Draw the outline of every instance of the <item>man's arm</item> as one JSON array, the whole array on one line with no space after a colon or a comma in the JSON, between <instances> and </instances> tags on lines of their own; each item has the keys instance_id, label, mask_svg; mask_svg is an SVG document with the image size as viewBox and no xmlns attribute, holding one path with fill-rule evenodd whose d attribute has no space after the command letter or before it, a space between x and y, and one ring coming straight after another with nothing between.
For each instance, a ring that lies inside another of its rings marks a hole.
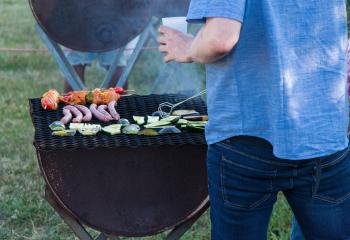
<instances>
[{"instance_id":1,"label":"man's arm","mask_svg":"<svg viewBox=\"0 0 350 240\"><path fill-rule=\"evenodd\" d=\"M211 63L216 61L230 52L238 42L241 28L241 23L238 21L226 18L208 18L196 37L184 34L176 30L167 27L161 26L159 31L162 35L157 39L160 44L159 51L166 53L164 60L166 62L174 61L181 62L188 62Z\"/></svg>"}]
</instances>

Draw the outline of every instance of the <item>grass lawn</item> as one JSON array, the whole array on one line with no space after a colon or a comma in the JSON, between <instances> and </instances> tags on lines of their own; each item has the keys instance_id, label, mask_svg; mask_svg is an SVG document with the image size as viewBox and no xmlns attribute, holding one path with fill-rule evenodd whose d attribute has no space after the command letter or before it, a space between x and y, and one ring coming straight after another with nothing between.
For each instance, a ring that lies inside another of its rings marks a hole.
<instances>
[{"instance_id":1,"label":"grass lawn","mask_svg":"<svg viewBox=\"0 0 350 240\"><path fill-rule=\"evenodd\" d=\"M44 188L44 183L38 169L36 156L32 145L33 137L33 128L29 117L27 99L31 97L38 97L49 88L56 88L62 91L62 75L50 55L45 53L0 53L0 176L0 240L27 239L37 240L41 239L64 240L75 239L72 233L46 202L43 198ZM0 47L17 47L40 48L44 47L34 29L34 21L26 0L0 0ZM268 240L280 240L289 239L291 214L289 207L284 198L280 196L273 213L268 234ZM207 213L182 239L210 239L210 225ZM144 76L140 69L146 64L149 57L145 56L144 61L139 63L141 67L134 72L132 78L136 79L149 79L153 77L152 72ZM88 83L92 86L96 79L101 79L102 71L94 67L88 70ZM140 92L146 92L136 80L131 83L132 87L140 89ZM163 238L160 236L145 238L154 240ZM151 84L143 80L143 85Z\"/></svg>"}]
</instances>

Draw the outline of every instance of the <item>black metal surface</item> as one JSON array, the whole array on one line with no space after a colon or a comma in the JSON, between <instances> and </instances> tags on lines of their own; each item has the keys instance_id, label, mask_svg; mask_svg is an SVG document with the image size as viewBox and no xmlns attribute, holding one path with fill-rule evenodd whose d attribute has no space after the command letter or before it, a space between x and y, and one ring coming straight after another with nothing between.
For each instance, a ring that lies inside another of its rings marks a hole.
<instances>
[{"instance_id":1,"label":"black metal surface","mask_svg":"<svg viewBox=\"0 0 350 240\"><path fill-rule=\"evenodd\" d=\"M91 149L103 147L111 148L118 147L131 147L152 146L175 145L184 145L188 144L195 145L201 145L205 144L204 134L200 133L183 133L174 135L150 136L119 135L109 136L106 134L100 133L95 137L83 136L78 134L73 137L57 137L51 136L51 132L49 128L50 123L59 120L63 117L62 110L62 104L57 111L47 111L42 108L40 103L40 99L30 99L31 116L35 129L35 147L39 150L47 151L63 149L65 150L82 149ZM128 97L123 97L118 103L117 110L120 114L122 118L127 118L132 122L133 116L148 116L158 109L159 104L166 101L176 103L185 99L185 96L171 95L159 95L139 96L135 95ZM206 107L202 100L198 98L188 102L181 106L182 109L193 109L202 114L206 114ZM94 118L91 123L96 123L105 125Z\"/></svg>"},{"instance_id":2,"label":"black metal surface","mask_svg":"<svg viewBox=\"0 0 350 240\"><path fill-rule=\"evenodd\" d=\"M207 180L205 159L207 147L205 143L203 134L184 134L155 137L127 136L119 136L113 137L105 135L98 137L51 138L47 125L52 121L60 117L60 111L47 111L41 110L40 102L36 99L30 101L32 118L36 132L34 145L37 149L39 164L47 185L61 206L81 222L99 231L117 236L142 236L151 235L178 225L204 210L200 208L207 198ZM118 110L122 116L130 119L132 115L150 114L155 110L160 102L167 101L176 102L184 98L172 95L135 96L126 97L119 103ZM205 113L205 105L198 99L188 103L183 107L195 109L201 113Z\"/></svg>"},{"instance_id":3,"label":"black metal surface","mask_svg":"<svg viewBox=\"0 0 350 240\"><path fill-rule=\"evenodd\" d=\"M52 39L65 46L76 50L87 51L103 51L110 50L122 47L142 32L153 16L161 17L168 16L185 16L189 5L189 0L83 0L29 0L34 15L37 21L48 35Z\"/></svg>"}]
</instances>

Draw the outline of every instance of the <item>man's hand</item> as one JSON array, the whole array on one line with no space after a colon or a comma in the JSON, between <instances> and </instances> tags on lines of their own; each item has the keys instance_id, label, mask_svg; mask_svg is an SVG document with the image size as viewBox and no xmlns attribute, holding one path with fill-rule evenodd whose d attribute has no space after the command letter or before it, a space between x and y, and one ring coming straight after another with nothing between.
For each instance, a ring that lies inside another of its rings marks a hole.
<instances>
[{"instance_id":1,"label":"man's hand","mask_svg":"<svg viewBox=\"0 0 350 240\"><path fill-rule=\"evenodd\" d=\"M192 62L197 62L205 64L215 62L231 52L239 39L241 27L241 23L235 20L224 18L207 18L204 26L200 30L196 37L182 33L176 30L167 27L161 26L159 31L162 35L158 39L158 41L161 45L158 50L166 53L165 62L174 61L185 63Z\"/></svg>"},{"instance_id":2,"label":"man's hand","mask_svg":"<svg viewBox=\"0 0 350 240\"><path fill-rule=\"evenodd\" d=\"M175 61L185 63L189 63L193 61L191 55L191 46L193 42L194 38L192 35L186 34L171 28L163 26L161 26L159 30L161 34L157 39L160 44L159 51L166 53L164 60L166 62Z\"/></svg>"}]
</instances>

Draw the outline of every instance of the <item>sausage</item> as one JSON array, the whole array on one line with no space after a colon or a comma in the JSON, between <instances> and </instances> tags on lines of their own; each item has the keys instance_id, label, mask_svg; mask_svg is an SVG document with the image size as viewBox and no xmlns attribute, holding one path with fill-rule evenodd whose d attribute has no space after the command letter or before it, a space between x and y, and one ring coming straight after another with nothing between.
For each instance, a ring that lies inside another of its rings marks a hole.
<instances>
[{"instance_id":1,"label":"sausage","mask_svg":"<svg viewBox=\"0 0 350 240\"><path fill-rule=\"evenodd\" d=\"M72 106L66 106L62 109L67 109L71 111L75 118L72 119L72 122L75 123L81 123L83 118L83 115L76 107Z\"/></svg>"},{"instance_id":2,"label":"sausage","mask_svg":"<svg viewBox=\"0 0 350 240\"><path fill-rule=\"evenodd\" d=\"M79 110L84 114L84 116L82 120L84 122L88 122L92 120L92 114L90 110L90 109L85 106L81 105L76 105L75 107Z\"/></svg>"},{"instance_id":3,"label":"sausage","mask_svg":"<svg viewBox=\"0 0 350 240\"><path fill-rule=\"evenodd\" d=\"M66 125L67 124L71 121L73 116L72 115L70 110L68 109L63 109L63 112L64 116L60 121L64 124Z\"/></svg>"},{"instance_id":4,"label":"sausage","mask_svg":"<svg viewBox=\"0 0 350 240\"><path fill-rule=\"evenodd\" d=\"M110 114L113 118L115 120L120 120L120 116L118 112L116 111L115 107L117 102L115 101L113 101L108 104L108 109Z\"/></svg>"},{"instance_id":5,"label":"sausage","mask_svg":"<svg viewBox=\"0 0 350 240\"><path fill-rule=\"evenodd\" d=\"M99 112L106 116L109 121L114 119L113 118L106 110L107 110L107 105L101 105L97 108Z\"/></svg>"},{"instance_id":6,"label":"sausage","mask_svg":"<svg viewBox=\"0 0 350 240\"><path fill-rule=\"evenodd\" d=\"M89 110L90 108L90 110L95 117L99 120L103 122L108 122L109 120L106 116L97 110L97 105L95 104L91 104Z\"/></svg>"}]
</instances>

